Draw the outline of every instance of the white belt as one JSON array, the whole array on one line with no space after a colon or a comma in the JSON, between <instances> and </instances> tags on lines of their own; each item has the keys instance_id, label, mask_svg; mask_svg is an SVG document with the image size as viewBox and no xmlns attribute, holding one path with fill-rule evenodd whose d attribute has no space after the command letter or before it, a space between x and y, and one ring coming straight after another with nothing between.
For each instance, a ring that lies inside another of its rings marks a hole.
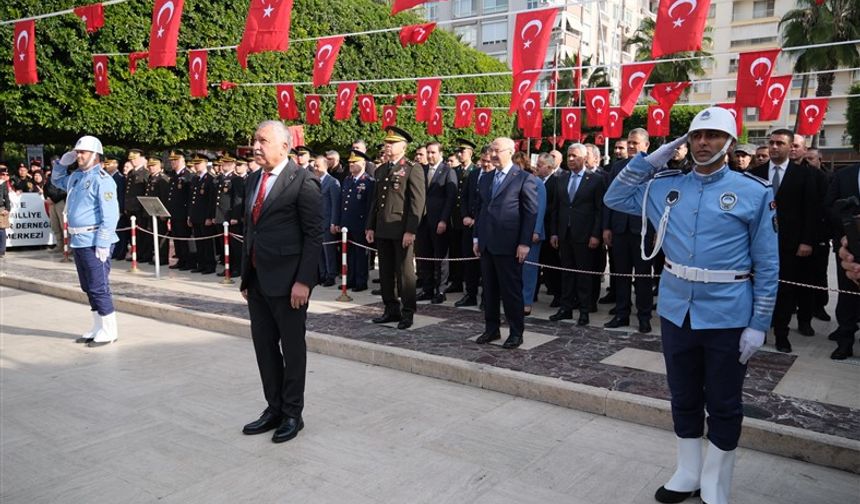
<instances>
[{"instance_id":1,"label":"white belt","mask_svg":"<svg viewBox=\"0 0 860 504\"><path fill-rule=\"evenodd\" d=\"M79 227L68 227L68 232L70 235L74 235L88 233L93 232L98 230L100 226L96 225L91 226Z\"/></svg>"},{"instance_id":2,"label":"white belt","mask_svg":"<svg viewBox=\"0 0 860 504\"><path fill-rule=\"evenodd\" d=\"M727 283L744 282L750 279L750 271L732 270L711 270L694 267L690 267L674 263L666 257L665 262L666 271L679 278L693 282L714 283Z\"/></svg>"}]
</instances>

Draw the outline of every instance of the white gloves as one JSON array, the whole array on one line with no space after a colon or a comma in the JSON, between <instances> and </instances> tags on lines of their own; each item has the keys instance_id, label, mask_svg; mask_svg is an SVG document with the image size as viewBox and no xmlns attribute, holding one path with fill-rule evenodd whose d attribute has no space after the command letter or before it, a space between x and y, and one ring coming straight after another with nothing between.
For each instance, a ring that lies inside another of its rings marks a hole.
<instances>
[{"instance_id":1,"label":"white gloves","mask_svg":"<svg viewBox=\"0 0 860 504\"><path fill-rule=\"evenodd\" d=\"M671 160L675 153L676 149L687 141L687 133L673 141L662 145L655 151L644 158L651 166L659 170L665 166L669 160Z\"/></svg>"},{"instance_id":2,"label":"white gloves","mask_svg":"<svg viewBox=\"0 0 860 504\"><path fill-rule=\"evenodd\" d=\"M69 151L64 153L60 159L60 164L64 166L69 166L76 161L76 151Z\"/></svg>"},{"instance_id":3,"label":"white gloves","mask_svg":"<svg viewBox=\"0 0 860 504\"><path fill-rule=\"evenodd\" d=\"M109 248L97 247L96 246L95 253L96 257L102 262L105 262L108 258L110 254L110 252Z\"/></svg>"},{"instance_id":4,"label":"white gloves","mask_svg":"<svg viewBox=\"0 0 860 504\"><path fill-rule=\"evenodd\" d=\"M739 347L740 354L739 361L742 364L746 364L749 360L763 344L765 339L765 332L749 328L745 328L741 335Z\"/></svg>"}]
</instances>

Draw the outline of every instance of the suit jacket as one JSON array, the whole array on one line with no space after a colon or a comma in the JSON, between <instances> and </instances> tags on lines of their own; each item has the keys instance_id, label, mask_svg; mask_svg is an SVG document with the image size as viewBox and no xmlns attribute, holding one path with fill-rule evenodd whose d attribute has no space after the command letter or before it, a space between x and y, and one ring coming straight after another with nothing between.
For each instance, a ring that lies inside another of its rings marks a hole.
<instances>
[{"instance_id":1,"label":"suit jacket","mask_svg":"<svg viewBox=\"0 0 860 504\"><path fill-rule=\"evenodd\" d=\"M143 208L138 199L137 196L145 196L147 185L149 178L149 173L146 167L142 167L130 170L126 177L125 194L125 209L131 213L139 213L143 212Z\"/></svg>"},{"instance_id":2,"label":"suit jacket","mask_svg":"<svg viewBox=\"0 0 860 504\"><path fill-rule=\"evenodd\" d=\"M478 167L470 172L466 179L467 188L463 190L466 200L466 204L464 208L464 215L476 219L480 211L480 190L479 179L484 180L481 176L482 171L481 167ZM492 172L488 175L492 176Z\"/></svg>"},{"instance_id":3,"label":"suit jacket","mask_svg":"<svg viewBox=\"0 0 860 504\"><path fill-rule=\"evenodd\" d=\"M543 228L545 236L551 235L551 230L552 210L555 206L557 195L557 186L560 174L563 173L563 170L557 170L544 181L543 181L546 192L546 206L544 214Z\"/></svg>"},{"instance_id":4,"label":"suit jacket","mask_svg":"<svg viewBox=\"0 0 860 504\"><path fill-rule=\"evenodd\" d=\"M190 190L191 194L191 200L189 206L188 215L191 220L192 224L204 224L206 219L214 219L215 215L214 211L216 186L212 175L208 173L201 175L195 175L192 181Z\"/></svg>"},{"instance_id":5,"label":"suit jacket","mask_svg":"<svg viewBox=\"0 0 860 504\"><path fill-rule=\"evenodd\" d=\"M860 173L860 163L844 168L833 174L824 201L824 207L827 211L833 240L840 240L845 234L839 211L835 206L835 201L853 196L860 199L860 186L858 183L858 173Z\"/></svg>"},{"instance_id":6,"label":"suit jacket","mask_svg":"<svg viewBox=\"0 0 860 504\"><path fill-rule=\"evenodd\" d=\"M171 180L167 206L175 223L180 220L184 221L188 217L191 195L191 188L192 182L195 176L188 168L184 168L181 173L171 172Z\"/></svg>"},{"instance_id":7,"label":"suit jacket","mask_svg":"<svg viewBox=\"0 0 860 504\"><path fill-rule=\"evenodd\" d=\"M435 229L436 224L441 221L448 223L456 203L457 195L457 177L455 171L450 168L445 162L441 162L434 174L432 180L427 180L429 173L429 167L425 168L425 179L427 184L426 195L426 211L425 220L427 224Z\"/></svg>"},{"instance_id":8,"label":"suit jacket","mask_svg":"<svg viewBox=\"0 0 860 504\"><path fill-rule=\"evenodd\" d=\"M815 244L826 243L831 238L830 220L824 202L827 192L829 184L829 178L827 173L822 169L815 168L805 163L808 168L816 185L816 193L817 197L816 201L818 205L817 213L819 217L818 223L815 227Z\"/></svg>"},{"instance_id":9,"label":"suit jacket","mask_svg":"<svg viewBox=\"0 0 860 504\"><path fill-rule=\"evenodd\" d=\"M603 230L608 230L615 234L631 233L632 234L641 235L641 229L642 223L641 214L635 215L613 210L604 204L602 212L603 212L602 225ZM607 189L618 175L629 162L632 158L620 160L613 163L609 176L609 180L606 186ZM650 223L647 225L647 234L651 235L654 231Z\"/></svg>"},{"instance_id":10,"label":"suit jacket","mask_svg":"<svg viewBox=\"0 0 860 504\"><path fill-rule=\"evenodd\" d=\"M820 205L814 175L807 166L789 162L785 171L782 176L775 199L777 216L779 248L782 253L794 254L800 244L814 245L816 241L816 226L820 226ZM751 173L765 180L769 180L769 173L770 163L754 168Z\"/></svg>"},{"instance_id":11,"label":"suit jacket","mask_svg":"<svg viewBox=\"0 0 860 504\"><path fill-rule=\"evenodd\" d=\"M468 181L470 177L471 171L478 169L474 164L470 164L469 169L464 169L462 165L454 169L457 181L457 195L454 207L452 211L450 219L452 228L458 230L464 229L462 221L463 217L468 214Z\"/></svg>"},{"instance_id":12,"label":"suit jacket","mask_svg":"<svg viewBox=\"0 0 860 504\"><path fill-rule=\"evenodd\" d=\"M245 176L235 175L230 188L230 194L231 206L228 218L237 220L241 225L244 221L245 207L245 201L246 183L248 179L248 174L243 175Z\"/></svg>"},{"instance_id":13,"label":"suit jacket","mask_svg":"<svg viewBox=\"0 0 860 504\"><path fill-rule=\"evenodd\" d=\"M474 229L474 238L477 238L480 251L498 255L515 255L518 244L531 247L531 238L534 231L538 213L537 178L514 165L510 169L495 194L491 194L495 172L488 173L481 178L478 199L480 209Z\"/></svg>"},{"instance_id":14,"label":"suit jacket","mask_svg":"<svg viewBox=\"0 0 860 504\"><path fill-rule=\"evenodd\" d=\"M395 164L388 162L377 168L377 175L374 196L374 203L371 208L367 223L367 229L374 231L377 238L400 240L406 232L415 234L424 214L426 189L424 171L420 165L403 157Z\"/></svg>"},{"instance_id":15,"label":"suit jacket","mask_svg":"<svg viewBox=\"0 0 860 504\"><path fill-rule=\"evenodd\" d=\"M571 171L565 171L559 177L556 189L555 205L552 210L551 227L551 235L558 236L560 240L567 240L577 243L587 243L591 237L602 238L602 221L603 195L605 191L603 176L599 174L584 172L572 202L567 190L571 175Z\"/></svg>"},{"instance_id":16,"label":"suit jacket","mask_svg":"<svg viewBox=\"0 0 860 504\"><path fill-rule=\"evenodd\" d=\"M340 182L335 178L331 176L325 176L321 182L323 224L327 233L332 224L337 224L340 219L340 208L341 186Z\"/></svg>"},{"instance_id":17,"label":"suit jacket","mask_svg":"<svg viewBox=\"0 0 860 504\"><path fill-rule=\"evenodd\" d=\"M315 286L323 233L322 216L320 211L322 196L319 180L311 173L298 167L295 163L289 161L277 178L263 203L258 222L254 223L252 218L253 204L246 205L243 248L241 290L247 289L252 267L251 261L252 253L258 271L257 278L263 295L270 297L285 297L290 295L293 284L299 282L309 287ZM263 170L259 170L248 176L244 200L250 202L255 201Z\"/></svg>"}]
</instances>

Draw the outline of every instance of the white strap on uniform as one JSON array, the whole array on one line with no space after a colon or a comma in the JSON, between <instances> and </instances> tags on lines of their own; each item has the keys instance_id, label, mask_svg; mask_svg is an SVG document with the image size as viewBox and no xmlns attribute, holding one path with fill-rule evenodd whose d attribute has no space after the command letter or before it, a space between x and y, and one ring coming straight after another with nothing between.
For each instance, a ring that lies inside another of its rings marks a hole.
<instances>
[{"instance_id":1,"label":"white strap on uniform","mask_svg":"<svg viewBox=\"0 0 860 504\"><path fill-rule=\"evenodd\" d=\"M74 235L88 233L93 232L98 230L100 226L96 225L91 226L79 227L68 227L68 232L70 235Z\"/></svg>"},{"instance_id":2,"label":"white strap on uniform","mask_svg":"<svg viewBox=\"0 0 860 504\"><path fill-rule=\"evenodd\" d=\"M651 179L646 185L643 200L641 212L641 235L640 248L641 256L644 261L649 261L655 258L661 249L665 237L665 233L668 225L669 214L671 210L671 206L667 204L660 219L656 233L656 237L654 247L650 255L646 254L646 238L648 222L647 217L647 212L648 196L651 185L655 179Z\"/></svg>"},{"instance_id":3,"label":"white strap on uniform","mask_svg":"<svg viewBox=\"0 0 860 504\"><path fill-rule=\"evenodd\" d=\"M691 282L714 283L729 283L744 282L750 279L750 271L736 270L710 270L701 268L684 266L673 262L667 257L665 260L666 271L677 277Z\"/></svg>"}]
</instances>

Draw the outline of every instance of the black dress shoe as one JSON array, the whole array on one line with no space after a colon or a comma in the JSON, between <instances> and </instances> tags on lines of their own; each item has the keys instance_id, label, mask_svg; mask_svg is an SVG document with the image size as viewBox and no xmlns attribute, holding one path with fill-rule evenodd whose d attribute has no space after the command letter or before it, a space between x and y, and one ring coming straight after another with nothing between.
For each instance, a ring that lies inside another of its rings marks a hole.
<instances>
[{"instance_id":1,"label":"black dress shoe","mask_svg":"<svg viewBox=\"0 0 860 504\"><path fill-rule=\"evenodd\" d=\"M400 330L405 330L409 328L413 325L413 318L412 314L407 316L403 316L399 323L398 324L397 328Z\"/></svg>"},{"instance_id":2,"label":"black dress shoe","mask_svg":"<svg viewBox=\"0 0 860 504\"><path fill-rule=\"evenodd\" d=\"M609 321L604 324L603 327L608 328L617 328L627 326L629 325L629 318L621 318L616 316Z\"/></svg>"},{"instance_id":3,"label":"black dress shoe","mask_svg":"<svg viewBox=\"0 0 860 504\"><path fill-rule=\"evenodd\" d=\"M592 304L589 309L589 312L592 313L597 313L598 311L598 309L597 304Z\"/></svg>"},{"instance_id":4,"label":"black dress shoe","mask_svg":"<svg viewBox=\"0 0 860 504\"><path fill-rule=\"evenodd\" d=\"M375 284L379 284L380 283L380 279L378 278L373 278L371 282Z\"/></svg>"},{"instance_id":5,"label":"black dress shoe","mask_svg":"<svg viewBox=\"0 0 860 504\"><path fill-rule=\"evenodd\" d=\"M833 341L837 341L839 338L840 334L840 330L838 328L832 332L828 335L828 340Z\"/></svg>"},{"instance_id":6,"label":"black dress shoe","mask_svg":"<svg viewBox=\"0 0 860 504\"><path fill-rule=\"evenodd\" d=\"M817 319L823 321L827 322L831 321L831 317L827 313L823 307L820 307L813 311L812 316Z\"/></svg>"},{"instance_id":7,"label":"black dress shoe","mask_svg":"<svg viewBox=\"0 0 860 504\"><path fill-rule=\"evenodd\" d=\"M372 323L381 324L393 322L397 322L401 321L401 317L400 313L395 312L391 312L386 310L382 316L372 319Z\"/></svg>"},{"instance_id":8,"label":"black dress shoe","mask_svg":"<svg viewBox=\"0 0 860 504\"><path fill-rule=\"evenodd\" d=\"M815 336L815 332L810 323L803 324L798 324L798 332L802 335L808 337Z\"/></svg>"},{"instance_id":9,"label":"black dress shoe","mask_svg":"<svg viewBox=\"0 0 860 504\"><path fill-rule=\"evenodd\" d=\"M651 332L652 328L651 324L649 320L640 320L639 325L638 332L640 333L647 334Z\"/></svg>"},{"instance_id":10,"label":"black dress shoe","mask_svg":"<svg viewBox=\"0 0 860 504\"><path fill-rule=\"evenodd\" d=\"M616 301L615 295L612 293L608 293L597 301L600 304L614 304Z\"/></svg>"},{"instance_id":11,"label":"black dress shoe","mask_svg":"<svg viewBox=\"0 0 860 504\"><path fill-rule=\"evenodd\" d=\"M501 336L499 330L497 330L491 333L485 332L480 335L476 340L476 344L487 344L493 341L501 339Z\"/></svg>"},{"instance_id":12,"label":"black dress shoe","mask_svg":"<svg viewBox=\"0 0 860 504\"><path fill-rule=\"evenodd\" d=\"M200 273L205 270L197 267L194 268L189 271L192 273Z\"/></svg>"},{"instance_id":13,"label":"black dress shoe","mask_svg":"<svg viewBox=\"0 0 860 504\"><path fill-rule=\"evenodd\" d=\"M447 287L444 291L445 294L454 293L462 293L463 289L462 285L456 285L452 284Z\"/></svg>"},{"instance_id":14,"label":"black dress shoe","mask_svg":"<svg viewBox=\"0 0 860 504\"><path fill-rule=\"evenodd\" d=\"M382 290L381 288L379 289L373 289L371 292L372 296L373 295L379 296L382 295Z\"/></svg>"},{"instance_id":15,"label":"black dress shoe","mask_svg":"<svg viewBox=\"0 0 860 504\"><path fill-rule=\"evenodd\" d=\"M467 294L453 304L457 307L476 306L478 304L476 297L468 294Z\"/></svg>"},{"instance_id":16,"label":"black dress shoe","mask_svg":"<svg viewBox=\"0 0 860 504\"><path fill-rule=\"evenodd\" d=\"M556 308L560 307L560 301L559 297L554 297L549 306L552 308Z\"/></svg>"},{"instance_id":17,"label":"black dress shoe","mask_svg":"<svg viewBox=\"0 0 860 504\"><path fill-rule=\"evenodd\" d=\"M438 294L431 299L431 304L439 304L443 303L446 299L446 298L445 294Z\"/></svg>"},{"instance_id":18,"label":"black dress shoe","mask_svg":"<svg viewBox=\"0 0 860 504\"><path fill-rule=\"evenodd\" d=\"M848 358L853 356L853 345L840 345L837 349L833 351L830 357L833 360L844 360Z\"/></svg>"},{"instance_id":19,"label":"black dress shoe","mask_svg":"<svg viewBox=\"0 0 860 504\"><path fill-rule=\"evenodd\" d=\"M201 274L206 275L215 273L216 270L214 268L212 269L207 269L200 271Z\"/></svg>"},{"instance_id":20,"label":"black dress shoe","mask_svg":"<svg viewBox=\"0 0 860 504\"><path fill-rule=\"evenodd\" d=\"M430 301L434 299L434 294L431 292L426 291L422 291L416 298L416 301Z\"/></svg>"},{"instance_id":21,"label":"black dress shoe","mask_svg":"<svg viewBox=\"0 0 860 504\"><path fill-rule=\"evenodd\" d=\"M367 286L366 285L364 286L353 287L352 290L354 292L362 292L367 290Z\"/></svg>"},{"instance_id":22,"label":"black dress shoe","mask_svg":"<svg viewBox=\"0 0 860 504\"><path fill-rule=\"evenodd\" d=\"M218 273L215 275L219 277L224 277L226 275L225 271L223 271Z\"/></svg>"},{"instance_id":23,"label":"black dress shoe","mask_svg":"<svg viewBox=\"0 0 860 504\"><path fill-rule=\"evenodd\" d=\"M323 280L322 285L324 287L330 287L335 285L335 280L333 279L328 279L324 281Z\"/></svg>"},{"instance_id":24,"label":"black dress shoe","mask_svg":"<svg viewBox=\"0 0 860 504\"><path fill-rule=\"evenodd\" d=\"M792 347L789 341L787 336L777 336L776 339L775 346L778 351L784 353L792 353Z\"/></svg>"},{"instance_id":25,"label":"black dress shoe","mask_svg":"<svg viewBox=\"0 0 860 504\"><path fill-rule=\"evenodd\" d=\"M616 315L617 311L618 310L614 307L608 311L609 316L610 315Z\"/></svg>"},{"instance_id":26,"label":"black dress shoe","mask_svg":"<svg viewBox=\"0 0 860 504\"><path fill-rule=\"evenodd\" d=\"M247 435L254 435L263 433L271 430L277 428L281 421L281 415L276 413L272 412L267 408L258 419L244 426L242 432Z\"/></svg>"},{"instance_id":27,"label":"black dress shoe","mask_svg":"<svg viewBox=\"0 0 860 504\"><path fill-rule=\"evenodd\" d=\"M658 502L666 504L675 504L680 503L689 498L698 496L701 491L697 490L690 492L681 492L669 490L662 486L656 492L654 497Z\"/></svg>"},{"instance_id":28,"label":"black dress shoe","mask_svg":"<svg viewBox=\"0 0 860 504\"><path fill-rule=\"evenodd\" d=\"M589 324L589 316L588 312L581 312L577 322L577 326L585 326Z\"/></svg>"},{"instance_id":29,"label":"black dress shoe","mask_svg":"<svg viewBox=\"0 0 860 504\"><path fill-rule=\"evenodd\" d=\"M186 266L184 265L177 268L181 271L191 271L193 268L190 266Z\"/></svg>"},{"instance_id":30,"label":"black dress shoe","mask_svg":"<svg viewBox=\"0 0 860 504\"><path fill-rule=\"evenodd\" d=\"M573 315L571 310L566 310L560 309L559 311L549 317L549 321L558 321L568 319L572 319Z\"/></svg>"},{"instance_id":31,"label":"black dress shoe","mask_svg":"<svg viewBox=\"0 0 860 504\"><path fill-rule=\"evenodd\" d=\"M503 344L503 348L508 349L514 349L519 347L523 342L522 336L518 336L510 335Z\"/></svg>"},{"instance_id":32,"label":"black dress shoe","mask_svg":"<svg viewBox=\"0 0 860 504\"><path fill-rule=\"evenodd\" d=\"M275 443L280 443L288 441L296 437L298 433L302 430L304 426L302 418L285 417L275 431L271 440Z\"/></svg>"},{"instance_id":33,"label":"black dress shoe","mask_svg":"<svg viewBox=\"0 0 860 504\"><path fill-rule=\"evenodd\" d=\"M169 269L180 269L184 266L178 263L177 264L171 265L170 264Z\"/></svg>"}]
</instances>

